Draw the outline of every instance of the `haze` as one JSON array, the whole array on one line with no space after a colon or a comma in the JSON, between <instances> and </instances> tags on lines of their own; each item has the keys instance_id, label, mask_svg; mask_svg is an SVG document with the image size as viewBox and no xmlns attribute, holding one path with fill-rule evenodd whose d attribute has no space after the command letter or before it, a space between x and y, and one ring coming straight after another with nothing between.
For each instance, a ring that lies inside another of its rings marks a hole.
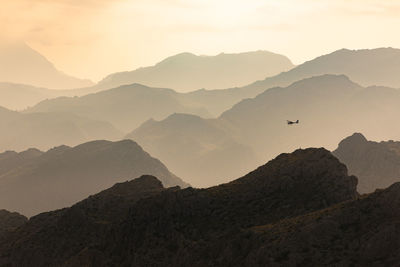
<instances>
[{"instance_id":1,"label":"haze","mask_svg":"<svg viewBox=\"0 0 400 267\"><path fill-rule=\"evenodd\" d=\"M13 0L2 2L0 13L0 34L3 41L22 40L49 59L59 69L69 74L82 78L87 78L97 81L116 71L132 70L142 66L152 65L171 55L186 51L201 54L213 55L223 52L235 52L252 51L262 49L286 55L296 64L344 47L353 49L394 46L400 47L400 37L397 33L399 22L400 2L395 0L328 0L283 0L279 1L251 0L246 1L230 0L213 1L209 0L103 0L99 1L87 0Z\"/></svg>"}]
</instances>

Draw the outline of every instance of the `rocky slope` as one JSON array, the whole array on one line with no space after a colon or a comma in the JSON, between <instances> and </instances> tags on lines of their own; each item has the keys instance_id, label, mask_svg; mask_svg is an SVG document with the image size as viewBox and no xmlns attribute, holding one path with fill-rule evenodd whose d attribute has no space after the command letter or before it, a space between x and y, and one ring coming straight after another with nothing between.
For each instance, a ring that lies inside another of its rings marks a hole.
<instances>
[{"instance_id":1,"label":"rocky slope","mask_svg":"<svg viewBox=\"0 0 400 267\"><path fill-rule=\"evenodd\" d=\"M6 210L0 210L0 241L1 243L1 239L6 237L6 235L23 225L29 220L24 216L15 212L10 212Z\"/></svg>"},{"instance_id":2,"label":"rocky slope","mask_svg":"<svg viewBox=\"0 0 400 267\"><path fill-rule=\"evenodd\" d=\"M230 183L206 189L183 189L173 188L166 190L152 177L143 177L134 181L117 185L110 189L89 198L68 209L43 214L34 217L23 227L13 232L9 238L0 244L0 264L11 266L46 266L50 265L65 266L85 265L90 266L189 266L245 266L246 255L258 247L251 234L243 234L260 225L277 223L283 220L320 210L344 201L354 201L358 196L356 189L357 179L353 176L348 176L346 167L324 149L297 150L291 154L283 154L270 162L245 176ZM235 242L225 243L232 238Z\"/></svg>"},{"instance_id":3,"label":"rocky slope","mask_svg":"<svg viewBox=\"0 0 400 267\"><path fill-rule=\"evenodd\" d=\"M152 157L133 141L126 140L117 142L103 141L94 141L74 147L61 146L52 149L30 160L13 160L18 163L14 168L9 167L0 174L0 207L10 210L15 210L30 217L41 212L66 207L112 185L117 182L125 181L144 174L156 175L167 186L187 186L184 182L173 174L158 160ZM2 162L0 159L0 169L4 169ZM21 157L22 152L15 157Z\"/></svg>"},{"instance_id":4,"label":"rocky slope","mask_svg":"<svg viewBox=\"0 0 400 267\"><path fill-rule=\"evenodd\" d=\"M351 136L346 138L340 142L338 148L332 153L348 167L350 173L355 175L359 178L358 191L361 193L369 193L379 189L385 188L396 182L400 182L400 142L389 141L387 142L379 142L368 141L361 133L356 133Z\"/></svg>"},{"instance_id":5,"label":"rocky slope","mask_svg":"<svg viewBox=\"0 0 400 267\"><path fill-rule=\"evenodd\" d=\"M251 242L254 248L246 257L245 262L247 266L374 266L397 266L400 259L400 232L398 227L400 220L400 184L396 183L387 189L378 191L355 201L346 202L321 211L312 213L273 224L253 228Z\"/></svg>"}]
</instances>

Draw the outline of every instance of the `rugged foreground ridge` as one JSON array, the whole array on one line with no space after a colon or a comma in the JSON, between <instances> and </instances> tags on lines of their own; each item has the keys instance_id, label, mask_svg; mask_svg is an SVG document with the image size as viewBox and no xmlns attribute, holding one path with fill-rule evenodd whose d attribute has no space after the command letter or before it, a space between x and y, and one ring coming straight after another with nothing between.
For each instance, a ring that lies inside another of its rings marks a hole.
<instances>
[{"instance_id":1,"label":"rugged foreground ridge","mask_svg":"<svg viewBox=\"0 0 400 267\"><path fill-rule=\"evenodd\" d=\"M370 193L377 189L382 189L387 187L396 182L400 182L400 142L389 141L387 142L379 142L368 141L361 133L356 133L341 141L338 147L333 153L334 155L348 167L350 173L359 177L358 192L363 193Z\"/></svg>"},{"instance_id":2,"label":"rugged foreground ridge","mask_svg":"<svg viewBox=\"0 0 400 267\"><path fill-rule=\"evenodd\" d=\"M0 210L0 239L4 238L5 235L9 232L10 232L26 223L29 220L24 216L15 212L10 212L6 210Z\"/></svg>"},{"instance_id":3,"label":"rugged foreground ridge","mask_svg":"<svg viewBox=\"0 0 400 267\"><path fill-rule=\"evenodd\" d=\"M273 224L279 225L283 220L317 211L345 201L355 201L358 197L356 190L357 179L353 176L348 176L346 167L342 164L329 152L324 149L298 150L291 154L283 154L263 166L243 177L232 182L207 189L177 188L164 189L156 178L147 176L122 184L118 184L67 209L41 214L30 219L27 224L13 232L0 246L0 265L9 266L130 266L245 266L263 265L263 262L253 262L248 256L260 249L259 233L252 230L258 226Z\"/></svg>"},{"instance_id":4,"label":"rugged foreground ridge","mask_svg":"<svg viewBox=\"0 0 400 267\"><path fill-rule=\"evenodd\" d=\"M9 210L17 211L27 216L31 216L46 211L67 207L89 196L107 188L118 182L126 181L144 174L156 175L166 187L178 185L184 187L188 185L170 172L163 163L152 157L137 144L129 139L117 142L103 141L92 141L75 147L59 146L44 153L37 150L31 149L21 153L7 152L0 154L0 207Z\"/></svg>"}]
</instances>

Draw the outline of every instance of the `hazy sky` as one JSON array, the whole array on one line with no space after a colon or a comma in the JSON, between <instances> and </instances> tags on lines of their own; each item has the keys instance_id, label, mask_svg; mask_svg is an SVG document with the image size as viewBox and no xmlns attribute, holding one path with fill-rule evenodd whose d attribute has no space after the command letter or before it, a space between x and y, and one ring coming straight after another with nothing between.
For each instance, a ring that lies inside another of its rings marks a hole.
<instances>
[{"instance_id":1,"label":"hazy sky","mask_svg":"<svg viewBox=\"0 0 400 267\"><path fill-rule=\"evenodd\" d=\"M50 59L61 71L78 76L97 80L110 73L123 70L131 70L141 66L151 65L168 56L185 51L200 54L217 54L221 52L238 52L254 50L267 50L287 55L297 64L314 57L341 48L371 48L385 46L400 47L400 0L198 0L0 0L0 35L3 40L21 39Z\"/></svg>"}]
</instances>

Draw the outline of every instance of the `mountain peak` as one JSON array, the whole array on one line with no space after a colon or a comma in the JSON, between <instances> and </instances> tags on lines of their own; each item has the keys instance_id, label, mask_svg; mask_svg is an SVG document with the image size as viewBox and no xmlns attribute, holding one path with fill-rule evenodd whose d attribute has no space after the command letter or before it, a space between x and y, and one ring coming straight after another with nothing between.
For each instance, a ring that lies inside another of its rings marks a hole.
<instances>
[{"instance_id":1,"label":"mountain peak","mask_svg":"<svg viewBox=\"0 0 400 267\"><path fill-rule=\"evenodd\" d=\"M55 67L51 62L38 52L33 49L25 43L21 42L14 43L0 44L0 82L10 82L54 89L70 89L90 86L94 84L90 81L69 76L58 70Z\"/></svg>"}]
</instances>

